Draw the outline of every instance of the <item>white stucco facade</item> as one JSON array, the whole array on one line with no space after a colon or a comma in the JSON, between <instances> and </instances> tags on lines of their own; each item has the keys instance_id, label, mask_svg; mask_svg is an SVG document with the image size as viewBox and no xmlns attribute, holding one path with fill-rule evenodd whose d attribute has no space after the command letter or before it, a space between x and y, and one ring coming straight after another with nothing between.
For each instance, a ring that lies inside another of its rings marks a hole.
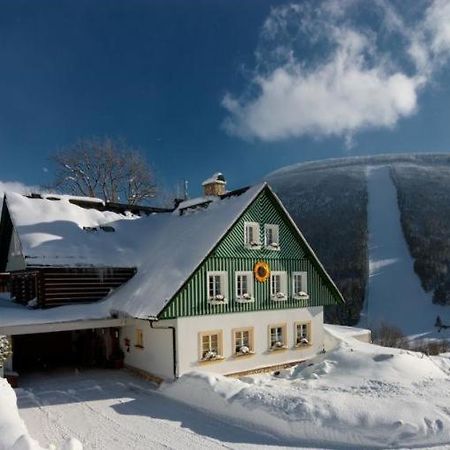
<instances>
[{"instance_id":1,"label":"white stucco facade","mask_svg":"<svg viewBox=\"0 0 450 450\"><path fill-rule=\"evenodd\" d=\"M289 309L189 317L160 321L154 324L154 328L173 326L176 330L175 334L177 358L176 365L177 376L193 370L227 374L241 372L303 360L312 357L323 349L324 332L323 327L323 307L318 307ZM128 340L129 346L124 348L126 364L164 378L174 378L172 330L151 329L148 321L136 320L122 329L121 345ZM218 332L220 336L221 358L208 361L201 361L201 335L210 332ZM234 351L234 331L238 329L251 329L252 337L252 354L238 357ZM285 348L274 350L270 348L270 326L283 326L285 333ZM295 327L297 323L308 323L310 327L310 337L308 345L296 346L295 337ZM137 345L138 330L142 330L142 345Z\"/></svg>"}]
</instances>

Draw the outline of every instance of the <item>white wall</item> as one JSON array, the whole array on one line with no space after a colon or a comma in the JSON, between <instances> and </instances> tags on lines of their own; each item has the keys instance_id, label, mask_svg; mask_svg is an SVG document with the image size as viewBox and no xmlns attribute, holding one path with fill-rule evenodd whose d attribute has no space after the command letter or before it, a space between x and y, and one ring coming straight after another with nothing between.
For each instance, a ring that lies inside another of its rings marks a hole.
<instances>
[{"instance_id":1,"label":"white wall","mask_svg":"<svg viewBox=\"0 0 450 450\"><path fill-rule=\"evenodd\" d=\"M182 318L177 319L177 341L179 352L178 364L180 374L193 370L205 371L225 374L301 360L311 357L323 349L323 308L319 307L291 309L227 314ZM210 330L223 330L223 351L224 361L199 362L199 340L198 333ZM254 327L254 355L242 357L233 356L232 328ZM288 350L269 351L268 325L277 324L286 322ZM311 346L296 348L294 342L294 324L298 321L311 321Z\"/></svg>"},{"instance_id":2,"label":"white wall","mask_svg":"<svg viewBox=\"0 0 450 450\"><path fill-rule=\"evenodd\" d=\"M192 370L212 372L224 374L238 372L307 359L313 356L323 349L324 332L323 327L323 307L308 308L240 313L200 316L155 322L154 327L176 326L177 356L178 376ZM121 329L121 345L125 352L125 364L164 378L173 378L172 330L152 330L148 321L135 320ZM223 360L204 362L199 361L199 333L213 330L223 330ZM237 357L233 355L232 330L236 328L254 327L254 355ZM283 324L287 325L287 338L288 350L269 351L269 325ZM294 342L294 322L311 322L311 346L296 348ZM143 330L144 348L136 348L136 328ZM129 352L123 343L127 337L130 341Z\"/></svg>"},{"instance_id":3,"label":"white wall","mask_svg":"<svg viewBox=\"0 0 450 450\"><path fill-rule=\"evenodd\" d=\"M129 325L122 328L120 332L120 343L125 355L125 364L145 371L163 378L173 378L172 330L160 329L152 329L148 321L138 319L131 321ZM136 347L136 329L141 329L143 333L143 348ZM154 324L155 328L163 326L176 326L176 320L164 320ZM130 345L128 350L124 343L127 338L130 340Z\"/></svg>"}]
</instances>

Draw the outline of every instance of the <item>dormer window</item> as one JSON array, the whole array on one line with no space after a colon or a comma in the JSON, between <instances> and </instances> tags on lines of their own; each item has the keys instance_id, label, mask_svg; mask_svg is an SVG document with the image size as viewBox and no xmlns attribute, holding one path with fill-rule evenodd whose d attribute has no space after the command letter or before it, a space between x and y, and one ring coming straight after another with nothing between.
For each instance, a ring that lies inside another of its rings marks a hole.
<instances>
[{"instance_id":1,"label":"dormer window","mask_svg":"<svg viewBox=\"0 0 450 450\"><path fill-rule=\"evenodd\" d=\"M265 247L268 249L275 250L279 250L280 247L279 242L279 225L273 224L266 224L265 227Z\"/></svg>"},{"instance_id":2,"label":"dormer window","mask_svg":"<svg viewBox=\"0 0 450 450\"><path fill-rule=\"evenodd\" d=\"M259 223L255 222L244 222L244 233L245 233L244 237L245 247L252 249L260 249L260 242Z\"/></svg>"}]
</instances>

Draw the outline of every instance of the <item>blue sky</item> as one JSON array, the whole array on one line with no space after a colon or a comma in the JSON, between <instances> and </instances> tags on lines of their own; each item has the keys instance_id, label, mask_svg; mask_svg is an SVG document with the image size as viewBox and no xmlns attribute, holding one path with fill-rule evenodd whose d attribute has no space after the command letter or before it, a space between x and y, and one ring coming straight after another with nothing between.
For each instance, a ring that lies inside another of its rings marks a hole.
<instances>
[{"instance_id":1,"label":"blue sky","mask_svg":"<svg viewBox=\"0 0 450 450\"><path fill-rule=\"evenodd\" d=\"M315 159L379 153L450 151L450 69L447 63L450 52L450 5L448 0L401 2L351 0L291 3L260 0L221 0L33 1L1 0L0 5L0 180L34 185L49 182L51 175L48 155L82 137L107 135L121 137L145 152L162 182L170 188L183 179L189 180L192 194L198 194L200 181L219 169L226 175L230 188L253 183L269 172L286 164Z\"/></svg>"}]
</instances>

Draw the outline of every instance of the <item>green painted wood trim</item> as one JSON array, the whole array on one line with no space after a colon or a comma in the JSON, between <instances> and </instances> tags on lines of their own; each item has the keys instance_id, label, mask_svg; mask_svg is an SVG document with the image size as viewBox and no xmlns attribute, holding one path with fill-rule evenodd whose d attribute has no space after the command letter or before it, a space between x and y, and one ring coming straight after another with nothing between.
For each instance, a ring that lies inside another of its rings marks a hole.
<instances>
[{"instance_id":1,"label":"green painted wood trim","mask_svg":"<svg viewBox=\"0 0 450 450\"><path fill-rule=\"evenodd\" d=\"M161 319L201 315L289 308L328 305L343 301L342 296L318 260L316 256L276 196L266 184L253 201L237 219L229 230L206 257L157 317ZM270 299L269 280L262 284L255 281L254 289L256 301L252 303L241 304L234 300L235 271L252 271L255 263L260 260L266 260L274 271L286 271L288 278L288 301L276 302ZM261 228L260 232L263 237L265 223L279 224L280 232L280 250L269 250L263 247L258 250L244 248L244 225L247 221L260 223ZM208 271L228 271L229 301L226 305L215 306L207 304L206 275ZM291 272L304 271L308 272L308 290L311 296L308 301L293 300L291 290Z\"/></svg>"}]
</instances>

